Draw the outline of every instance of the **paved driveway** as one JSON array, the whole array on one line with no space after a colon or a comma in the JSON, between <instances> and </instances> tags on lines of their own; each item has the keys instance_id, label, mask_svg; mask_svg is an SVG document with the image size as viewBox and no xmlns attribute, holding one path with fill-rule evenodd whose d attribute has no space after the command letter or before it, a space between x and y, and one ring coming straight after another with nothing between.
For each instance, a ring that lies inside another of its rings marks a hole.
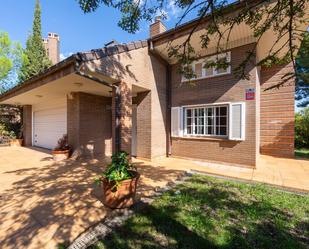
<instances>
[{"instance_id":1,"label":"paved driveway","mask_svg":"<svg viewBox=\"0 0 309 249\"><path fill-rule=\"evenodd\" d=\"M60 164L53 164L51 156L48 152L27 148L0 147L0 248L29 249L56 248L59 243L73 240L90 226L104 219L111 212L99 201L102 195L100 188L96 188L93 183L93 179L104 167L105 163L93 160L78 162L68 162ZM139 196L151 194L156 187L163 186L178 177L184 171L172 170L154 166L143 162L136 162L142 175L141 182L138 188Z\"/></svg>"},{"instance_id":2,"label":"paved driveway","mask_svg":"<svg viewBox=\"0 0 309 249\"><path fill-rule=\"evenodd\" d=\"M86 161L68 162L54 165L50 154L45 151L28 148L22 148L0 147L0 249L44 248L53 249L60 243L74 240L78 235L110 214L110 210L105 208L100 200L102 196L100 188L96 188L93 183L93 178L104 169L105 163L95 159ZM256 170L209 163L169 158L164 158L150 163L145 161L134 160L142 177L138 189L139 197L151 194L156 187L161 187L174 180L188 170L239 178L247 180L256 181L302 190L309 190L309 161L303 160L283 159L261 156Z\"/></svg>"}]
</instances>

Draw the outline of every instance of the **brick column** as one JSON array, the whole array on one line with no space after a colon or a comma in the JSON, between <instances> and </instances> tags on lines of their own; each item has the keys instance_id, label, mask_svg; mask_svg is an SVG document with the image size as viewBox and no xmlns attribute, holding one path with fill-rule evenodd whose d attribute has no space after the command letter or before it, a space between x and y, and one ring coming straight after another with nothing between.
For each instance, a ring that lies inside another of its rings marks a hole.
<instances>
[{"instance_id":1,"label":"brick column","mask_svg":"<svg viewBox=\"0 0 309 249\"><path fill-rule=\"evenodd\" d=\"M112 121L113 133L112 131L113 139L113 152L117 152L118 150L125 151L131 155L131 140L132 118L132 85L124 82L122 82L116 85L118 86L113 88L112 112L113 123Z\"/></svg>"},{"instance_id":2,"label":"brick column","mask_svg":"<svg viewBox=\"0 0 309 249\"><path fill-rule=\"evenodd\" d=\"M30 105L26 105L24 106L23 107L23 116L22 118L23 126L22 130L24 142L24 146L32 146L32 106Z\"/></svg>"}]
</instances>

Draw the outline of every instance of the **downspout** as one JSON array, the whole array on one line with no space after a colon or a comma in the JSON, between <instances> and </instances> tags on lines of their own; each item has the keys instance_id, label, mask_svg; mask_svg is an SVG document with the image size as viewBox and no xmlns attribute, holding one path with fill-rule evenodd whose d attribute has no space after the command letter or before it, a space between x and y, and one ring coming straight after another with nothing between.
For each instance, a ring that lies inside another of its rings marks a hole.
<instances>
[{"instance_id":1,"label":"downspout","mask_svg":"<svg viewBox=\"0 0 309 249\"><path fill-rule=\"evenodd\" d=\"M155 57L161 61L162 61L166 68L166 104L166 151L166 155L167 157L171 156L171 107L171 97L172 93L171 76L171 65L160 55L154 50L153 46L153 42L150 40L148 41L149 45L149 52Z\"/></svg>"},{"instance_id":2,"label":"downspout","mask_svg":"<svg viewBox=\"0 0 309 249\"><path fill-rule=\"evenodd\" d=\"M121 96L120 92L120 88L118 85L114 85L114 83L112 86L114 90L115 94L115 96L112 96L116 99L114 100L115 102L115 153L117 153L121 151L121 145L120 122L120 100Z\"/></svg>"}]
</instances>

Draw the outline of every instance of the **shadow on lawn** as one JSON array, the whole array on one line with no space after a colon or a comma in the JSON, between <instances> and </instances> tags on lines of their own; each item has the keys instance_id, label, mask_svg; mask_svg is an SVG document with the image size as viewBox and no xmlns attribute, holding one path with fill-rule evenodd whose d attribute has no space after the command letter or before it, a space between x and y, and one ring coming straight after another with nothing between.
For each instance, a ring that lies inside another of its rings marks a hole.
<instances>
[{"instance_id":1,"label":"shadow on lawn","mask_svg":"<svg viewBox=\"0 0 309 249\"><path fill-rule=\"evenodd\" d=\"M190 181L195 184L200 184L207 187L198 189L189 185L179 187L182 197L185 201L178 199L166 201L163 200L153 205L147 205L132 219L128 220L125 225L119 228L100 243L107 249L125 249L130 248L134 249L155 248L192 248L196 249L215 248L307 248L309 244L308 234L309 220L298 221L294 214L286 208L271 204L268 200L257 198L253 195L242 196L242 192L238 189L207 181L198 178L194 178ZM104 248L99 246L93 246L89 248ZM291 223L295 224L294 228Z\"/></svg>"}]
</instances>

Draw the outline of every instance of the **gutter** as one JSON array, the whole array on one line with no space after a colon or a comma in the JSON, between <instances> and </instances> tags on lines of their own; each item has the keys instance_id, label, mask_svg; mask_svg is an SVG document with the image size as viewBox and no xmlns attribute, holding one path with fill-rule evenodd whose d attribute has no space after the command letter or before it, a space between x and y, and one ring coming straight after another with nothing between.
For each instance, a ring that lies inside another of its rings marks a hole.
<instances>
[{"instance_id":1,"label":"gutter","mask_svg":"<svg viewBox=\"0 0 309 249\"><path fill-rule=\"evenodd\" d=\"M166 84L167 82L166 91L166 124L167 122L166 129L166 155L167 157L171 156L171 96L172 92L171 79L171 65L159 54L155 51L153 46L153 42L150 38L150 40L148 40L149 46L148 52L164 64L166 68Z\"/></svg>"}]
</instances>

